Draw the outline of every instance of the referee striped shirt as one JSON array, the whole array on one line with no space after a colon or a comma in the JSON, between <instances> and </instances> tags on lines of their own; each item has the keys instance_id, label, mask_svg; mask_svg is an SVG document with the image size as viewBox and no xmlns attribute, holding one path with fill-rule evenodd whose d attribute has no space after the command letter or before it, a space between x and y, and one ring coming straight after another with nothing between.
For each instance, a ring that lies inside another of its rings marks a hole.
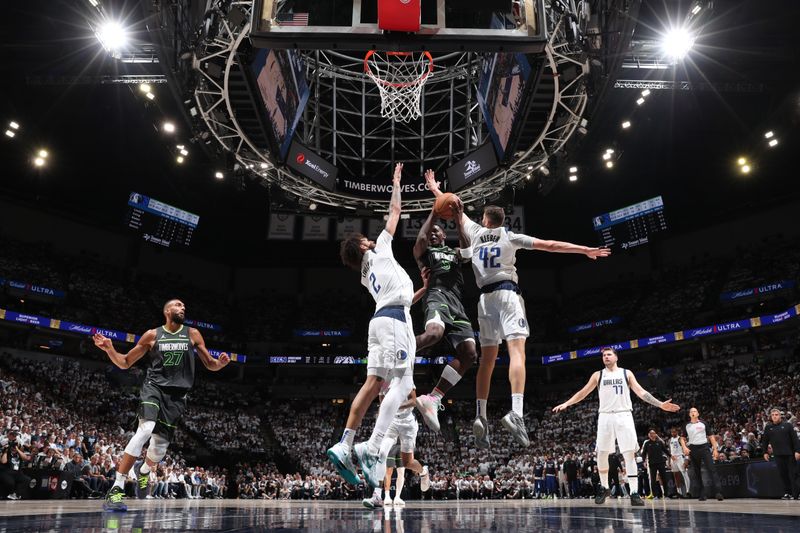
<instances>
[{"instance_id":1,"label":"referee striped shirt","mask_svg":"<svg viewBox=\"0 0 800 533\"><path fill-rule=\"evenodd\" d=\"M701 419L696 422L690 422L686 425L687 443L690 445L708 445L708 434L714 434L713 430L709 427Z\"/></svg>"}]
</instances>

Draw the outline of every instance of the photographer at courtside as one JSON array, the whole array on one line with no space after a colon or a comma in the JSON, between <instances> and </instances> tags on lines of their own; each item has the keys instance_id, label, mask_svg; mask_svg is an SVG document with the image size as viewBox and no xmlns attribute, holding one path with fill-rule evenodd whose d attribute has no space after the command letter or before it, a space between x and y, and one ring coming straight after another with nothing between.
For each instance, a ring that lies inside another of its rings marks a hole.
<instances>
[{"instance_id":1,"label":"photographer at courtside","mask_svg":"<svg viewBox=\"0 0 800 533\"><path fill-rule=\"evenodd\" d=\"M20 465L22 461L28 462L31 460L31 456L25 452L23 448L17 440L17 432L13 430L7 434L8 441L0 454L0 484L7 494L8 499L20 499L23 492L27 489L30 479L20 471Z\"/></svg>"}]
</instances>

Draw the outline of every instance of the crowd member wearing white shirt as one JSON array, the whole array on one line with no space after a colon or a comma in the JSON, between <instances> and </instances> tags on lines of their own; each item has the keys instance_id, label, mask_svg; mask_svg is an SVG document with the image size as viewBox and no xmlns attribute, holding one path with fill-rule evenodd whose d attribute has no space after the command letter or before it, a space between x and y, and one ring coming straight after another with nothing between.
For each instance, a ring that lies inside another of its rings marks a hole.
<instances>
[{"instance_id":1,"label":"crowd member wearing white shirt","mask_svg":"<svg viewBox=\"0 0 800 533\"><path fill-rule=\"evenodd\" d=\"M505 212L501 207L489 205L484 208L481 225L462 215L464 230L471 243L466 255L462 250L461 257L471 256L476 282L481 292L478 309L481 355L476 383L477 413L473 426L477 447L489 448L488 426L486 408L492 375L500 344L506 340L510 360L509 369L509 379L511 386L512 410L502 418L502 424L523 447L530 443L523 419L523 402L526 377L525 362L525 343L529 333L524 303L519 286L515 263L517 250L521 249L563 253L581 254L593 259L610 256L609 248L588 247L565 242L539 239L527 235L510 232L505 226ZM427 185L436 197L443 194L432 175L426 175Z\"/></svg>"},{"instance_id":2,"label":"crowd member wearing white shirt","mask_svg":"<svg viewBox=\"0 0 800 533\"><path fill-rule=\"evenodd\" d=\"M341 440L327 451L327 455L341 476L353 486L360 482L351 457L351 452L360 465L366 481L373 487L378 487L385 475L386 457L381 455L381 444L400 406L407 398L413 387L413 367L416 347L409 307L425 293L425 287L414 293L411 279L393 256L392 241L401 215L401 181L402 163L398 163L394 169L392 194L386 227L375 242L359 234L351 235L341 243L340 253L343 264L361 273L361 283L376 301L376 311L369 323L367 378L353 401ZM374 429L369 441L353 445L355 434L367 409L378 395L383 381L389 381L389 390L380 406Z\"/></svg>"}]
</instances>

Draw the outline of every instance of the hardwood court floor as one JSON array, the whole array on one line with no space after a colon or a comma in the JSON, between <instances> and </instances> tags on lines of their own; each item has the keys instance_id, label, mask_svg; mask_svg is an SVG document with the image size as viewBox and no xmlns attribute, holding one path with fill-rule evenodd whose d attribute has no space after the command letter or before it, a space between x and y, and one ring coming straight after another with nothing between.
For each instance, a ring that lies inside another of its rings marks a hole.
<instances>
[{"instance_id":1,"label":"hardwood court floor","mask_svg":"<svg viewBox=\"0 0 800 533\"><path fill-rule=\"evenodd\" d=\"M463 501L408 502L404 508L368 510L356 502L263 501L241 500L128 500L128 513L108 513L101 510L101 501L67 500L0 502L0 531L140 532L149 531L282 531L414 533L440 533L474 531L512 532L541 531L602 531L607 532L638 531L800 532L800 501L755 500L739 499L726 501L664 500L646 501L645 507L632 508L627 500L612 500L599 507L589 500Z\"/></svg>"}]
</instances>

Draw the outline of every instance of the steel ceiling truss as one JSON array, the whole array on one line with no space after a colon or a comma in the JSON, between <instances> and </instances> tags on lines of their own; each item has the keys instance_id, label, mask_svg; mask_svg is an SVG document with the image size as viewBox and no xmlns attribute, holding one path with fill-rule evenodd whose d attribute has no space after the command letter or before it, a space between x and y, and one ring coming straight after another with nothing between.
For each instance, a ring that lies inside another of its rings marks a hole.
<instances>
[{"instance_id":1,"label":"steel ceiling truss","mask_svg":"<svg viewBox=\"0 0 800 533\"><path fill-rule=\"evenodd\" d=\"M410 124L388 123L380 118L380 100L376 86L362 72L362 59L352 55L320 50L305 52L311 93L299 134L303 143L312 147L339 167L341 176L356 177L369 174L390 176L393 163L402 161L421 173L428 167L440 171L483 143L485 127L476 97L477 74L482 57L473 53L454 53L439 58L437 69L423 91L424 118ZM238 123L228 95L229 78L237 60L237 51L250 32L250 23L238 26L221 17L212 38L202 41L196 49L194 65L199 74L194 94L200 116L211 134L225 149L233 153L243 168L277 186L287 193L311 202L349 209L388 210L388 200L370 200L336 192L329 192L281 167L277 167L267 150L252 143ZM570 43L565 27L566 17L551 13L548 18L549 40L545 48L546 65L555 79L556 91L544 129L532 145L515 154L512 164L458 192L466 204L481 204L504 188L517 185L531 175L528 167L538 168L563 147L579 125L587 103L586 84L588 61L580 48ZM433 198L404 200L405 211L422 211L431 209ZM251 20L252 1L232 1L228 7L241 10ZM578 73L567 84L560 80L563 67L570 67Z\"/></svg>"}]
</instances>

